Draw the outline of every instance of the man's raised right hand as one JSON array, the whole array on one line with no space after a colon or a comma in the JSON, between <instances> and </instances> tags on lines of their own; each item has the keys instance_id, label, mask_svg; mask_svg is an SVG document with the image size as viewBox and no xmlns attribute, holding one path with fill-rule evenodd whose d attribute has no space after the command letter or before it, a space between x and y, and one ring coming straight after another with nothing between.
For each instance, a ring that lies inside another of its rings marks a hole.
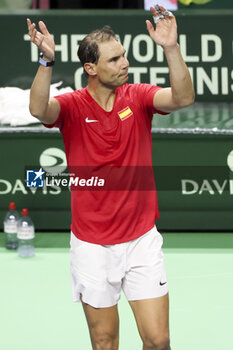
<instances>
[{"instance_id":1,"label":"man's raised right hand","mask_svg":"<svg viewBox=\"0 0 233 350\"><path fill-rule=\"evenodd\" d=\"M27 20L28 30L28 34L30 37L31 42L32 42L43 52L44 56L44 58L50 61L54 60L55 56L55 45L54 40L50 33L48 31L46 26L43 21L39 21L39 25L40 31L37 30L34 22L33 24L29 18Z\"/></svg>"}]
</instances>

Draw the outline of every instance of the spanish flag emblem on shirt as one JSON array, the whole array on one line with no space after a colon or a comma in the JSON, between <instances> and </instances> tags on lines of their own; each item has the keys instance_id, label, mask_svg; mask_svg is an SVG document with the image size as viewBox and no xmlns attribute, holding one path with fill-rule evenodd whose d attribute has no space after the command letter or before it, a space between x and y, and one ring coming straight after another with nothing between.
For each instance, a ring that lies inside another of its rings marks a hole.
<instances>
[{"instance_id":1,"label":"spanish flag emblem on shirt","mask_svg":"<svg viewBox=\"0 0 233 350\"><path fill-rule=\"evenodd\" d=\"M122 121L128 118L132 115L133 115L133 113L129 107L127 107L125 108L119 112L118 113L119 116Z\"/></svg>"}]
</instances>

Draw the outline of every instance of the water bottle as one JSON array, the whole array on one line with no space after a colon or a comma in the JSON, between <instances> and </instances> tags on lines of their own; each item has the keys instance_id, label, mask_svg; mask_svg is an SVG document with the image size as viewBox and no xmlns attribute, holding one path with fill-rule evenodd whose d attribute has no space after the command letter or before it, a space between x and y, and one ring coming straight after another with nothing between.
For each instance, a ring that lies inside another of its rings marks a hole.
<instances>
[{"instance_id":1,"label":"water bottle","mask_svg":"<svg viewBox=\"0 0 233 350\"><path fill-rule=\"evenodd\" d=\"M31 219L28 215L28 209L24 208L21 212L22 217L19 219L18 224L17 234L18 242L18 253L20 257L29 257L33 256L35 252L34 243L35 232L34 225Z\"/></svg>"},{"instance_id":2,"label":"water bottle","mask_svg":"<svg viewBox=\"0 0 233 350\"><path fill-rule=\"evenodd\" d=\"M16 210L16 206L14 202L10 202L8 208L9 210L6 214L3 225L4 226L5 240L5 244L6 248L12 250L16 250L18 245L17 236L17 225L19 218L19 214Z\"/></svg>"}]
</instances>

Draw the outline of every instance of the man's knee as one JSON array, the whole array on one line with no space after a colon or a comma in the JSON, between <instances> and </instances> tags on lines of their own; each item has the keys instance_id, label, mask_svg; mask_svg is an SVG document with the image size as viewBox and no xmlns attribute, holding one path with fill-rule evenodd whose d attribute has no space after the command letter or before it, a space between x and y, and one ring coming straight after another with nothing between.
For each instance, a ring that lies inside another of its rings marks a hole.
<instances>
[{"instance_id":1,"label":"man's knee","mask_svg":"<svg viewBox=\"0 0 233 350\"><path fill-rule=\"evenodd\" d=\"M105 331L97 331L99 332L95 332L94 338L93 340L95 344L95 349L98 350L117 350L118 348L118 334L103 332Z\"/></svg>"},{"instance_id":2,"label":"man's knee","mask_svg":"<svg viewBox=\"0 0 233 350\"><path fill-rule=\"evenodd\" d=\"M107 338L103 337L104 338L101 338L96 341L95 348L97 350L117 350L116 346L114 344L116 343L111 339Z\"/></svg>"},{"instance_id":3,"label":"man's knee","mask_svg":"<svg viewBox=\"0 0 233 350\"><path fill-rule=\"evenodd\" d=\"M143 341L144 348L147 350L170 350L170 341L169 336L164 335L154 336L156 335L152 335L144 338Z\"/></svg>"}]
</instances>

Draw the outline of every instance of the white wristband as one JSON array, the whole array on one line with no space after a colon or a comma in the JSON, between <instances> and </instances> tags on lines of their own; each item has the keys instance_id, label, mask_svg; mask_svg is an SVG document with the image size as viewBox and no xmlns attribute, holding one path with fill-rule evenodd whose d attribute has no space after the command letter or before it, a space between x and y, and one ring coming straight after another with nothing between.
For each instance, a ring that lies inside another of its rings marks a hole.
<instances>
[{"instance_id":1,"label":"white wristband","mask_svg":"<svg viewBox=\"0 0 233 350\"><path fill-rule=\"evenodd\" d=\"M55 64L55 60L48 62L43 59L43 53L40 53L39 63L44 66L46 67L53 66Z\"/></svg>"}]
</instances>

